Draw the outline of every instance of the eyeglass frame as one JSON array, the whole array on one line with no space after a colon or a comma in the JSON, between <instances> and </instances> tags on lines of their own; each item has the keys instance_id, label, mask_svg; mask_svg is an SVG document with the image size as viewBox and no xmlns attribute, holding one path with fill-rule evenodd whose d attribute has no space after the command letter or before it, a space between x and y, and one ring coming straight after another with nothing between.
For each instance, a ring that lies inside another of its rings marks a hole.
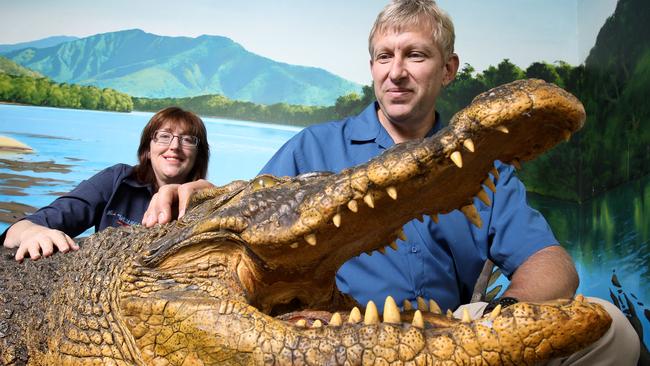
<instances>
[{"instance_id":1,"label":"eyeglass frame","mask_svg":"<svg viewBox=\"0 0 650 366\"><path fill-rule=\"evenodd\" d=\"M198 147L200 142L200 138L194 135L190 135L186 134L176 135L169 131L162 129L160 129L153 132L151 139L155 144L162 146L169 146L173 142L174 138L177 138L179 146L186 147L194 148ZM172 136L170 140L167 144L158 141L156 135L161 132L170 134ZM182 138L184 137L191 137L196 140L196 144L184 144Z\"/></svg>"}]
</instances>

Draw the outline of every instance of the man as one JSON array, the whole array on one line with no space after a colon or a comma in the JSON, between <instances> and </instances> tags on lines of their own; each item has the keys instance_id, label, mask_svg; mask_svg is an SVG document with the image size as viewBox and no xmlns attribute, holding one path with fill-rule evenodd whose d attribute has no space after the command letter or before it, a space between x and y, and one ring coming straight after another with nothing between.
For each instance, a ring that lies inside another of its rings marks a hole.
<instances>
[{"instance_id":1,"label":"man","mask_svg":"<svg viewBox=\"0 0 650 366\"><path fill-rule=\"evenodd\" d=\"M399 244L398 251L388 250L385 255L361 256L346 262L337 274L337 287L363 304L370 300L381 305L387 295L392 295L399 303L404 300L413 302L419 296L436 300L443 309L456 309L457 316L466 307L474 317L481 316L488 303L480 303L460 306L469 302L474 284L486 259L494 261L510 279L510 284L499 303L506 306L518 300L537 301L572 297L578 285L578 278L572 259L557 242L543 217L527 205L524 186L516 177L511 166L497 162L496 167L499 173L496 192L490 198L494 205L488 206L479 201L475 202L484 223L483 228L476 228L458 211L440 216L438 224L427 217L423 223L414 220L404 227L408 240ZM459 65L459 58L454 52L454 29L450 18L430 0L397 0L387 6L377 18L369 36L370 65L377 101L369 106L359 116L306 128L284 145L264 167L262 173L292 176L313 171L338 171L367 161L396 143L430 136L441 128L441 121L435 110L436 99L442 89L454 79ZM554 360L554 364L605 364L636 365L639 353L639 340L628 321L616 307L600 300L615 320L609 332L593 346L564 360ZM148 225L155 223L160 208L152 207L144 222ZM185 200L192 188L186 187L173 193ZM167 221L169 208L162 210L163 221Z\"/></svg>"}]
</instances>

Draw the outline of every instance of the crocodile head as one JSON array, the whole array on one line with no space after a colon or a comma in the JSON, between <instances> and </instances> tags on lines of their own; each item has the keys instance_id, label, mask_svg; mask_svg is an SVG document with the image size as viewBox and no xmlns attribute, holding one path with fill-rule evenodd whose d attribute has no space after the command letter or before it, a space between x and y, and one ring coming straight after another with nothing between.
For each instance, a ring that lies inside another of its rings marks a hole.
<instances>
[{"instance_id":1,"label":"crocodile head","mask_svg":"<svg viewBox=\"0 0 650 366\"><path fill-rule=\"evenodd\" d=\"M361 364L371 360L433 362L446 360L469 363L479 359L530 363L570 353L598 339L609 326L610 318L600 306L579 300L563 300L545 304L518 304L475 321L465 321L434 315L435 304L400 313L390 298L386 301L382 323L373 303L367 304L363 322L353 300L337 290L334 279L337 269L349 258L374 251L393 250L406 222L424 215L436 216L459 209L476 225L483 225L472 203L475 196L487 201L486 189L494 189L494 160L512 163L529 160L569 137L582 126L586 113L577 98L553 85L535 79L509 83L477 96L471 105L455 115L449 125L430 138L398 144L367 163L336 173L315 172L291 178L262 175L248 182L239 181L194 195L192 207L181 220L161 227L123 274L119 303L143 358L152 362L160 358L199 359L203 362L250 363L338 363Z\"/></svg>"}]
</instances>

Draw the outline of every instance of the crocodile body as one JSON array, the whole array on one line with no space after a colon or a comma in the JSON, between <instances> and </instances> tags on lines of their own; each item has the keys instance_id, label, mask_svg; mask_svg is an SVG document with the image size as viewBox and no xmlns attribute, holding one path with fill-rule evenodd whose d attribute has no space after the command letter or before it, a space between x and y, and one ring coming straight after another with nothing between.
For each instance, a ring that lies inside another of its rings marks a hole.
<instances>
[{"instance_id":1,"label":"crocodile body","mask_svg":"<svg viewBox=\"0 0 650 366\"><path fill-rule=\"evenodd\" d=\"M250 181L238 181L194 195L191 210L180 220L148 230L140 226L108 229L86 239L77 252L19 265L4 248L0 262L0 363L7 365L120 365L289 364L409 365L532 364L573 352L597 340L608 328L611 320L602 307L579 298L542 303L519 303L476 320L456 319L438 313L434 302L422 302L418 310L398 309L389 297L381 317L370 302L360 314L355 300L337 291L334 278L337 269L348 259L366 252L391 250L403 224L422 215L439 215L459 208L474 224L481 225L471 199L493 185L493 161L528 161L566 138L581 127L585 117L581 103L567 92L538 80L524 80L501 86L478 96L470 106L455 115L450 125L431 138L399 144L369 162L337 173L312 173L292 178L263 175Z\"/></svg>"}]
</instances>

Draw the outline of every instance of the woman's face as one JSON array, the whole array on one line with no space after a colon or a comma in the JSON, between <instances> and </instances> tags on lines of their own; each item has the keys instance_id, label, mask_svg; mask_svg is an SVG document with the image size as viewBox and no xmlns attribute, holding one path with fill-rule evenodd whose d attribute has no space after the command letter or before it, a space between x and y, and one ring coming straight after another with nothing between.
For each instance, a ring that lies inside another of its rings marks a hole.
<instances>
[{"instance_id":1,"label":"woman's face","mask_svg":"<svg viewBox=\"0 0 650 366\"><path fill-rule=\"evenodd\" d=\"M149 156L154 173L159 187L166 184L177 183L185 183L195 163L197 152L197 146L192 146L193 141L197 138L192 136L182 126L166 122L161 128L156 131L150 142L150 149Z\"/></svg>"}]
</instances>

